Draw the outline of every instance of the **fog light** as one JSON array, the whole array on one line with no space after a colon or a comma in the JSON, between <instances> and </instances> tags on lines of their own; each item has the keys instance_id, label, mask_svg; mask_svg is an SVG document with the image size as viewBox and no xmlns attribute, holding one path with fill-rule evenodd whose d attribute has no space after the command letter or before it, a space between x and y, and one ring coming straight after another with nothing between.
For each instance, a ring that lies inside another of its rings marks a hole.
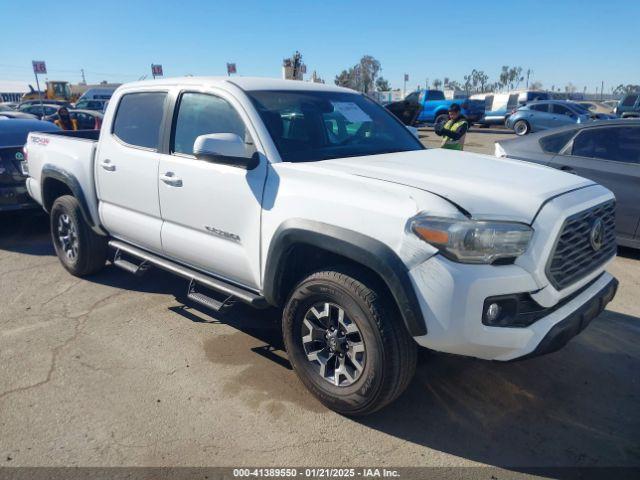
<instances>
[{"instance_id":1,"label":"fog light","mask_svg":"<svg viewBox=\"0 0 640 480\"><path fill-rule=\"evenodd\" d=\"M502 310L500 306L496 303L492 303L486 308L485 315L485 319L490 323L494 323L498 318L499 317Z\"/></svg>"}]
</instances>

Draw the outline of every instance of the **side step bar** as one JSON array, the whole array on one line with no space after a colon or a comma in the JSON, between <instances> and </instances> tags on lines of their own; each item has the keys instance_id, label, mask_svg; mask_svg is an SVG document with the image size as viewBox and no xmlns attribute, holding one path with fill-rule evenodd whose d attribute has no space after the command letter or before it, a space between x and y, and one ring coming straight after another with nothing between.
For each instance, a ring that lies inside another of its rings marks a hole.
<instances>
[{"instance_id":1,"label":"side step bar","mask_svg":"<svg viewBox=\"0 0 640 480\"><path fill-rule=\"evenodd\" d=\"M152 265L177 275L183 278L190 280L191 285L200 284L210 289L221 293L229 297L234 297L239 300L256 308L267 308L268 304L263 296L216 278L204 274L126 243L118 240L110 240L108 243L110 247L134 257L139 258L142 262L139 267L121 258L122 265L116 264L125 270L133 272L145 265ZM131 265L125 266L125 262ZM194 297L192 300L197 301ZM204 302L197 302L205 304Z\"/></svg>"}]
</instances>

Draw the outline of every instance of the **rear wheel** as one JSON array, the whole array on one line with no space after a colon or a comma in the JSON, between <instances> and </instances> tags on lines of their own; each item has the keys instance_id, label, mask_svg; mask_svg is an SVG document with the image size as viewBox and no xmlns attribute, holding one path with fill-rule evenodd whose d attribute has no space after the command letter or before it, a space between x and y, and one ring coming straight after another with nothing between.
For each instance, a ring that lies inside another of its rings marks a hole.
<instances>
[{"instance_id":1,"label":"rear wheel","mask_svg":"<svg viewBox=\"0 0 640 480\"><path fill-rule=\"evenodd\" d=\"M440 114L435 118L434 125L444 125L448 119L449 118L447 113L444 113Z\"/></svg>"},{"instance_id":2,"label":"rear wheel","mask_svg":"<svg viewBox=\"0 0 640 480\"><path fill-rule=\"evenodd\" d=\"M395 306L375 282L362 283L357 272L344 269L336 269L314 273L298 284L287 303L283 315L283 334L289 358L297 374L308 389L328 408L347 415L365 415L384 407L403 392L413 377L416 363L417 346L404 326Z\"/></svg>"},{"instance_id":3,"label":"rear wheel","mask_svg":"<svg viewBox=\"0 0 640 480\"><path fill-rule=\"evenodd\" d=\"M524 120L517 120L514 125L514 130L515 134L519 136L523 136L529 133L530 129L530 127L528 123Z\"/></svg>"},{"instance_id":4,"label":"rear wheel","mask_svg":"<svg viewBox=\"0 0 640 480\"><path fill-rule=\"evenodd\" d=\"M104 267L107 256L107 239L95 233L83 218L78 200L74 196L66 195L56 199L51 209L50 220L51 234L54 248L58 257L65 269L75 276L82 276L89 275L98 271Z\"/></svg>"}]
</instances>

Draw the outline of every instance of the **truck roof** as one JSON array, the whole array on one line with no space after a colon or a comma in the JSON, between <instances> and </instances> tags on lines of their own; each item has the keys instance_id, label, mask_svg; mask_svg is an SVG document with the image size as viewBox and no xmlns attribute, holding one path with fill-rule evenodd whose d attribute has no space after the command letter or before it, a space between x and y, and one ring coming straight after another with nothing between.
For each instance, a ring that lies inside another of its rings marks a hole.
<instances>
[{"instance_id":1,"label":"truck roof","mask_svg":"<svg viewBox=\"0 0 640 480\"><path fill-rule=\"evenodd\" d=\"M166 86L187 85L210 86L223 86L230 83L245 91L266 90L282 90L313 91L328 91L348 93L354 93L353 90L334 85L330 85L311 82L262 77L250 77L204 76L190 76L188 77L177 77L131 82L121 86L126 89L140 87L147 87L151 85Z\"/></svg>"}]
</instances>

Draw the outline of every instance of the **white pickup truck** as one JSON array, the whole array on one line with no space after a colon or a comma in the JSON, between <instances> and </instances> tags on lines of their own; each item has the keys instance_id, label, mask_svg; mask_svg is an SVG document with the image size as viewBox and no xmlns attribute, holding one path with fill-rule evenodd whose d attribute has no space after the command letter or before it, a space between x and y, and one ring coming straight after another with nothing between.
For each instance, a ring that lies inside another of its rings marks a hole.
<instances>
[{"instance_id":1,"label":"white pickup truck","mask_svg":"<svg viewBox=\"0 0 640 480\"><path fill-rule=\"evenodd\" d=\"M617 282L605 269L616 253L614 225L615 199L609 190L584 178L528 163L448 150L427 150L409 130L377 103L351 90L312 83L252 78L190 78L138 82L120 86L110 101L99 136L90 132L31 133L25 146L28 193L50 213L52 240L63 267L76 276L95 274L108 261L140 276L154 266L187 278L190 300L221 312L239 301L258 307L281 307L283 336L290 361L303 383L328 407L348 415L368 414L388 404L406 388L415 370L417 346L484 359L507 361L553 352L586 327L615 295Z\"/></svg>"}]
</instances>

